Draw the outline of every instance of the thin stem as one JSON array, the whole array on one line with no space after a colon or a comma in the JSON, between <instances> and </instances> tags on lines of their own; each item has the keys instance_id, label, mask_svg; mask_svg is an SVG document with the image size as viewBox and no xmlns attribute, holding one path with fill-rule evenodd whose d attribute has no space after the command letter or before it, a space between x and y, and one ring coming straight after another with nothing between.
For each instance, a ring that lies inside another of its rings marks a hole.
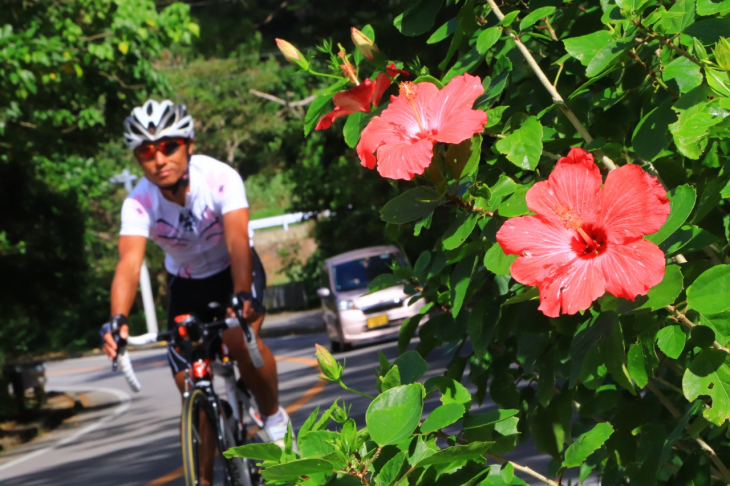
<instances>
[{"instance_id":1,"label":"thin stem","mask_svg":"<svg viewBox=\"0 0 730 486\"><path fill-rule=\"evenodd\" d=\"M557 42L558 38L547 16L542 19L543 20L549 32L552 39L553 40Z\"/></svg>"},{"instance_id":2,"label":"thin stem","mask_svg":"<svg viewBox=\"0 0 730 486\"><path fill-rule=\"evenodd\" d=\"M401 479L396 482L394 486L397 486L412 473L415 469L414 467L411 467L404 475Z\"/></svg>"},{"instance_id":3,"label":"thin stem","mask_svg":"<svg viewBox=\"0 0 730 486\"><path fill-rule=\"evenodd\" d=\"M674 306L669 305L664 308L670 313L672 318L681 324L690 329L694 328L696 325ZM713 341L713 348L718 349L730 354L730 349L727 348L721 345L716 341Z\"/></svg>"},{"instance_id":4,"label":"thin stem","mask_svg":"<svg viewBox=\"0 0 730 486\"><path fill-rule=\"evenodd\" d=\"M369 399L374 400L376 397L357 390L351 388L344 384L344 383L341 379L337 381L341 387L346 390Z\"/></svg>"},{"instance_id":5,"label":"thin stem","mask_svg":"<svg viewBox=\"0 0 730 486\"><path fill-rule=\"evenodd\" d=\"M493 216L493 212L480 209L476 208L472 203L465 201L460 197L453 195L447 195L446 198L450 201L455 203L459 207L461 207L469 211L478 213L489 217Z\"/></svg>"},{"instance_id":6,"label":"thin stem","mask_svg":"<svg viewBox=\"0 0 730 486\"><path fill-rule=\"evenodd\" d=\"M337 79L339 80L344 78L343 77L330 74L317 72L311 69L311 68L306 71L306 72L310 73L310 74L323 77L327 77Z\"/></svg>"},{"instance_id":7,"label":"thin stem","mask_svg":"<svg viewBox=\"0 0 730 486\"><path fill-rule=\"evenodd\" d=\"M558 105L560 109L565 115L584 140L589 144L594 140L588 132L584 125L579 121L577 117L567 105L556 89L550 82L532 55L516 34L514 34L510 28L503 29L515 43L530 67L551 96L554 104ZM596 153L606 168L613 170L617 168L616 164L599 149ZM496 16L500 21L505 17L494 0L487 0L487 2Z\"/></svg>"},{"instance_id":8,"label":"thin stem","mask_svg":"<svg viewBox=\"0 0 730 486\"><path fill-rule=\"evenodd\" d=\"M525 466L520 465L512 461L510 461L490 452L486 452L486 456L502 464L510 463L515 470L522 472L535 478L551 486L559 486L558 483Z\"/></svg>"},{"instance_id":9,"label":"thin stem","mask_svg":"<svg viewBox=\"0 0 730 486\"><path fill-rule=\"evenodd\" d=\"M634 49L630 49L628 52L631 57L640 65L644 68L652 79L664 89L670 93L676 96L677 94L666 85L661 79L657 77L655 72L651 69L642 61L638 55L637 51Z\"/></svg>"},{"instance_id":10,"label":"thin stem","mask_svg":"<svg viewBox=\"0 0 730 486\"><path fill-rule=\"evenodd\" d=\"M685 50L675 45L672 41L673 39L666 38L654 32L648 28L643 25L640 21L637 21L636 24L640 29L648 33L652 37L656 38L662 43L674 50L678 53L691 61L699 66L703 66L701 62L696 58L690 54Z\"/></svg>"}]
</instances>

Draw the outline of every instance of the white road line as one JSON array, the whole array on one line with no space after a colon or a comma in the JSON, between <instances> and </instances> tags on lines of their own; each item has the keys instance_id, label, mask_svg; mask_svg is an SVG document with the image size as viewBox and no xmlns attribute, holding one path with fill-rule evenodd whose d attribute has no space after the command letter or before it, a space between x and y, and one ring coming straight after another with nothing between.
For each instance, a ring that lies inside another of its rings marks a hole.
<instances>
[{"instance_id":1,"label":"white road line","mask_svg":"<svg viewBox=\"0 0 730 486\"><path fill-rule=\"evenodd\" d=\"M104 417L98 421L47 447L16 459L0 466L0 471L2 471L42 455L62 446L72 443L86 434L95 430L124 413L129 409L131 399L130 395L123 391L111 388L68 387L64 387L61 391L80 392L99 392L111 394L115 396L119 399L120 403L111 414Z\"/></svg>"}]
</instances>

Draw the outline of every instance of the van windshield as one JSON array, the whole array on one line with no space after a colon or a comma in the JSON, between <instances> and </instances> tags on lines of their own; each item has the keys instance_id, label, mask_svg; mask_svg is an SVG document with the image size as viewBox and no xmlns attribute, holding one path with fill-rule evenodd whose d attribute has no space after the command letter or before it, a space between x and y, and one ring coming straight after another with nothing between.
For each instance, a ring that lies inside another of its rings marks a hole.
<instances>
[{"instance_id":1,"label":"van windshield","mask_svg":"<svg viewBox=\"0 0 730 486\"><path fill-rule=\"evenodd\" d=\"M383 253L385 254L376 255L346 262L333 266L333 273L336 291L346 291L367 288L368 284L379 275L386 273L392 273L391 268L392 263L396 260L399 264L403 265L402 257L398 254L392 253Z\"/></svg>"}]
</instances>

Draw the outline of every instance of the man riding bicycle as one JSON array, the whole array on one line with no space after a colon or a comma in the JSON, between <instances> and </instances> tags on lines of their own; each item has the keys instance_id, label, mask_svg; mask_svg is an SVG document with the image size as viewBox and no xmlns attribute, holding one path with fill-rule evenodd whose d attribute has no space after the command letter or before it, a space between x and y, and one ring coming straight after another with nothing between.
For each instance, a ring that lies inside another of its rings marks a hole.
<instances>
[{"instance_id":1,"label":"man riding bicycle","mask_svg":"<svg viewBox=\"0 0 730 486\"><path fill-rule=\"evenodd\" d=\"M111 289L111 321L102 327L103 350L112 359L117 355L117 344L109 329L119 329L120 338L128 337L127 317L135 299L147 238L152 238L165 252L165 266L168 273L168 329L175 329L175 316L193 313L205 321L214 320L214 310L207 305L212 302L228 303L234 294L244 301L243 315L257 336L266 312L262 305L265 276L260 260L250 245L248 234L249 212L243 180L233 168L210 157L193 154L194 123L185 106L167 100L160 102L149 100L141 107L135 108L124 123L125 140L144 172L144 176L125 200L122 209L121 228L118 246L119 258ZM290 418L278 402L277 369L273 354L261 340L257 340L265 365L260 369L254 367L245 345L242 328L223 331L222 340L230 356L236 360L243 381L256 398L264 429L270 440L282 445ZM168 345L167 357L180 393L185 390L185 371L191 368L191 350ZM234 312L228 308L229 318Z\"/></svg>"}]
</instances>

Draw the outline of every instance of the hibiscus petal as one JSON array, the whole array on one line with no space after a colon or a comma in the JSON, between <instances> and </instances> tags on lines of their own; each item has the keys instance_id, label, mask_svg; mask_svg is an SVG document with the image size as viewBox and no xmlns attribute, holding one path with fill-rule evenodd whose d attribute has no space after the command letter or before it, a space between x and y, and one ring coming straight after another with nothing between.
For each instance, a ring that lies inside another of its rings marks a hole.
<instances>
[{"instance_id":1,"label":"hibiscus petal","mask_svg":"<svg viewBox=\"0 0 730 486\"><path fill-rule=\"evenodd\" d=\"M335 107L333 111L323 116L316 125L315 130L324 130L329 128L332 124L335 119L353 112L345 110L339 107Z\"/></svg>"},{"instance_id":2,"label":"hibiscus petal","mask_svg":"<svg viewBox=\"0 0 730 486\"><path fill-rule=\"evenodd\" d=\"M510 268L512 276L519 282L529 285L538 285L552 266L561 266L577 257L571 246L571 242L575 237L574 233L564 228L558 221L537 216L525 216L510 219L503 224L497 233L496 237L505 254L520 255Z\"/></svg>"},{"instance_id":3,"label":"hibiscus petal","mask_svg":"<svg viewBox=\"0 0 730 486\"><path fill-rule=\"evenodd\" d=\"M562 313L571 315L589 308L594 300L604 294L605 290L601 273L596 267L594 258L576 258L564 265L552 267L549 275L538 285L541 303L538 309L550 317L557 317Z\"/></svg>"},{"instance_id":4,"label":"hibiscus petal","mask_svg":"<svg viewBox=\"0 0 730 486\"><path fill-rule=\"evenodd\" d=\"M423 173L426 167L430 165L432 157L433 142L427 139L423 139L415 142L409 140L405 141L387 143L380 146L377 151L378 165L378 172L384 177L395 179L403 179L408 180L412 179L414 175L419 175Z\"/></svg>"},{"instance_id":5,"label":"hibiscus petal","mask_svg":"<svg viewBox=\"0 0 730 486\"><path fill-rule=\"evenodd\" d=\"M388 74L391 78L395 78L395 76L399 74L407 76L411 74L407 71L402 69L398 69L393 61L388 66L386 66L386 70Z\"/></svg>"},{"instance_id":6,"label":"hibiscus petal","mask_svg":"<svg viewBox=\"0 0 730 486\"><path fill-rule=\"evenodd\" d=\"M527 193L526 200L529 209L538 214L551 217L557 217L557 212L564 212L569 209L579 220L592 222L600 208L600 187L602 183L600 172L591 154L580 148L572 148L567 157L561 158L547 180L535 184Z\"/></svg>"},{"instance_id":7,"label":"hibiscus petal","mask_svg":"<svg viewBox=\"0 0 730 486\"><path fill-rule=\"evenodd\" d=\"M658 246L642 239L626 244L609 244L604 252L594 260L601 273L607 291L617 297L625 298L633 301L636 295L645 295L650 288L658 284L664 278L665 264L665 256Z\"/></svg>"},{"instance_id":8,"label":"hibiscus petal","mask_svg":"<svg viewBox=\"0 0 730 486\"><path fill-rule=\"evenodd\" d=\"M629 164L621 167L609 173L601 193L602 201L601 212L598 218L599 223L605 230L609 241L616 243L624 243L658 231L669 215L670 207L666 192L655 178L646 173L638 166Z\"/></svg>"},{"instance_id":9,"label":"hibiscus petal","mask_svg":"<svg viewBox=\"0 0 730 486\"><path fill-rule=\"evenodd\" d=\"M487 116L485 112L472 109L473 103L484 91L479 77L465 74L453 78L443 89L439 91L429 106L425 122L429 129L434 131L434 137L437 141L445 143L459 143L482 131L487 122Z\"/></svg>"},{"instance_id":10,"label":"hibiscus petal","mask_svg":"<svg viewBox=\"0 0 730 486\"><path fill-rule=\"evenodd\" d=\"M376 106L378 106L382 97L383 93L387 90L391 83L390 79L384 73L380 73L376 76L375 83L375 88L372 95L371 103Z\"/></svg>"},{"instance_id":11,"label":"hibiscus petal","mask_svg":"<svg viewBox=\"0 0 730 486\"><path fill-rule=\"evenodd\" d=\"M373 154L383 145L389 143L399 145L407 142L411 143L412 139L403 127L388 122L381 116L373 118L361 133L361 137L356 149L362 165L373 170L377 162L376 158Z\"/></svg>"},{"instance_id":12,"label":"hibiscus petal","mask_svg":"<svg viewBox=\"0 0 730 486\"><path fill-rule=\"evenodd\" d=\"M349 111L351 113L358 111L369 112L371 108L370 104L376 87L374 82L369 79L365 79L362 83L345 91L336 93L333 97L333 101L335 105Z\"/></svg>"}]
</instances>

